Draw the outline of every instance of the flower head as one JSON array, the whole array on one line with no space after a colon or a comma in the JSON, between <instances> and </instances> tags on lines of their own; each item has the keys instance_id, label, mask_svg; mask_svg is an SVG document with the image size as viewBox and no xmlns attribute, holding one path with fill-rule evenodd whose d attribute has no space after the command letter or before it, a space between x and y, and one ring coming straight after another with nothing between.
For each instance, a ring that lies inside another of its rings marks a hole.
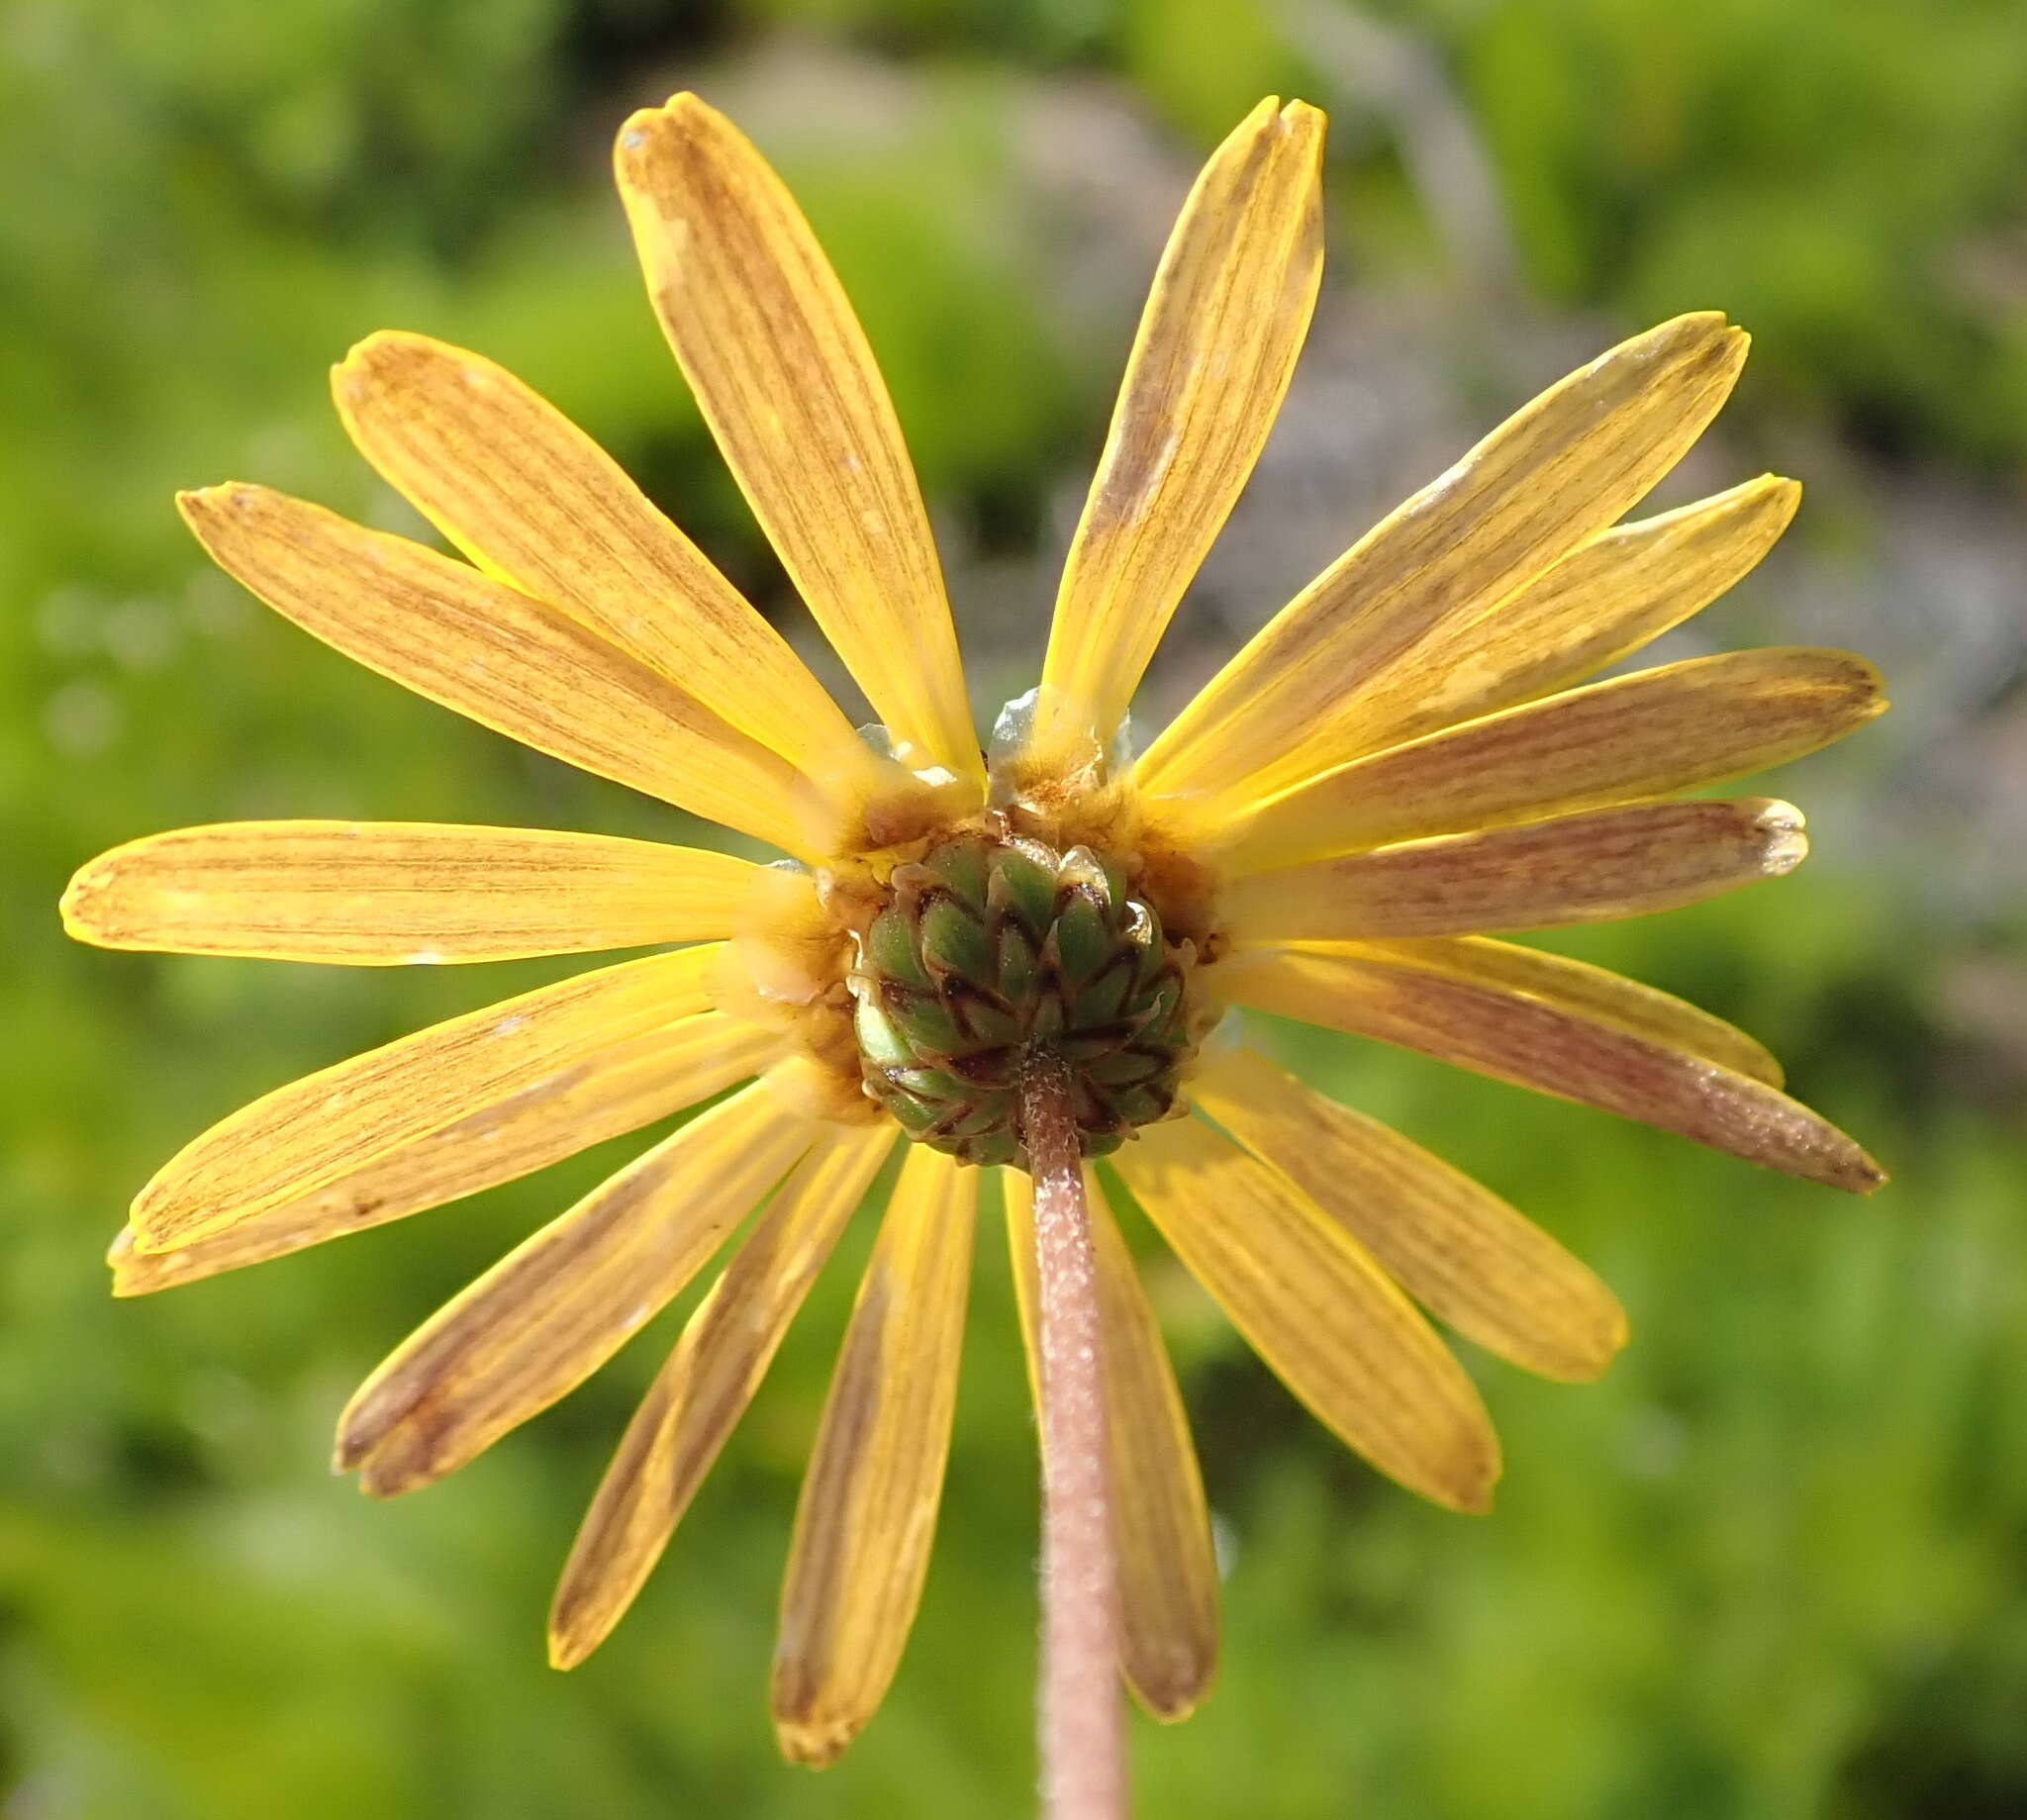
<instances>
[{"instance_id":1,"label":"flower head","mask_svg":"<svg viewBox=\"0 0 2027 1820\"><path fill-rule=\"evenodd\" d=\"M730 1092L537 1232L394 1351L342 1413L338 1459L382 1495L435 1481L582 1382L758 1211L626 1434L572 1552L551 1615L553 1659L580 1661L624 1613L751 1394L811 1283L892 1153L905 1152L839 1359L795 1524L773 1691L777 1732L792 1757L827 1761L868 1721L897 1667L924 1577L947 1447L980 1183L1000 1177L1031 1315L1020 1062L1039 1043L1061 1058L1091 1179L1128 1679L1158 1716L1187 1713L1215 1662L1215 1583L1203 1494L1178 1391L1107 1193L1120 1183L1256 1349L1317 1416L1386 1474L1450 1507L1486 1508L1499 1456L1480 1397L1420 1309L1533 1372L1592 1378L1625 1338L1617 1302L1587 1269L1484 1188L1225 1034L1231 1007L1257 1007L1415 1049L1834 1186L1868 1192L1882 1178L1855 1143L1782 1092L1779 1067L1753 1039L1674 998L1498 935L1664 910L1789 870L1805 852L1798 812L1766 799L1676 799L1840 738L1883 707L1870 666L1835 650L1757 649L1586 681L1702 607L1750 569L1787 524L1799 490L1771 476L1659 517L1619 524L1724 403L1747 343L1715 314L1678 317L1557 383L1358 542L1244 647L1137 760L1120 736L1141 674L1259 455L1304 335L1320 279L1320 115L1263 102L1205 167L1162 259L1059 594L1039 685L981 750L922 502L872 356L829 267L782 184L726 121L687 94L622 129L618 176L656 311L721 448L802 598L880 719L862 734L763 620L583 433L481 356L412 335L375 335L336 369L338 408L359 448L468 561L249 485L185 495L189 525L219 563L279 612L364 664L524 742L777 847L781 868L661 843L518 828L304 821L201 826L135 842L86 865L64 901L71 930L101 945L374 965L686 945L605 967L423 1031L272 1093L197 1138L145 1185L112 1253L118 1293L143 1293L263 1260L453 1199Z\"/></svg>"}]
</instances>

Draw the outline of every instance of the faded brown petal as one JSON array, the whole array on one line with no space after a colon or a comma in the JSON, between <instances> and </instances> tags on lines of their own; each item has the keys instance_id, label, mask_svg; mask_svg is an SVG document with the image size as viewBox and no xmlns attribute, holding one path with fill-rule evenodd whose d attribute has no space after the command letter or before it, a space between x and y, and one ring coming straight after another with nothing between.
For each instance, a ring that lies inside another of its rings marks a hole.
<instances>
[{"instance_id":1,"label":"faded brown petal","mask_svg":"<svg viewBox=\"0 0 2027 1820\"><path fill-rule=\"evenodd\" d=\"M1808 851L1800 814L1786 803L1757 799L1628 805L1480 832L1420 840L1241 879L1226 897L1231 933L1238 944L1425 937L1543 928L1640 915L1676 908L1793 870Z\"/></svg>"},{"instance_id":2,"label":"faded brown petal","mask_svg":"<svg viewBox=\"0 0 2027 1820\"><path fill-rule=\"evenodd\" d=\"M1865 1195L1882 1185L1885 1174L1855 1142L1814 1112L1766 1084L1579 1009L1503 991L1418 963L1410 948L1347 943L1341 947L1286 948L1235 965L1226 990L1241 1004L1408 1047L1503 1081L1609 1110L1788 1174Z\"/></svg>"}]
</instances>

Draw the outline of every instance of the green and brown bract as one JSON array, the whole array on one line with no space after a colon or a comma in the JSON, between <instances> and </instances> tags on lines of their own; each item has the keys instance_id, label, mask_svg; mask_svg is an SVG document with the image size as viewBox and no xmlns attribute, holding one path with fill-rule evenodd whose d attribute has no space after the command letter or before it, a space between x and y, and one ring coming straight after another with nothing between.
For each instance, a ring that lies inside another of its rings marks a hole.
<instances>
[{"instance_id":1,"label":"green and brown bract","mask_svg":"<svg viewBox=\"0 0 2027 1820\"><path fill-rule=\"evenodd\" d=\"M1084 1155L1114 1150L1130 1129L1166 1116L1176 1104L1181 1072L1196 1046L1188 992L1195 944L1169 940L1151 904L1130 894L1121 868L1083 846L1061 855L1038 841L974 834L949 840L892 874L892 900L871 921L850 979L861 1067L868 1089L915 1139L974 1164L1026 1163L1017 1095L1022 1060L1031 1047L1046 1044L1069 1064Z\"/></svg>"}]
</instances>

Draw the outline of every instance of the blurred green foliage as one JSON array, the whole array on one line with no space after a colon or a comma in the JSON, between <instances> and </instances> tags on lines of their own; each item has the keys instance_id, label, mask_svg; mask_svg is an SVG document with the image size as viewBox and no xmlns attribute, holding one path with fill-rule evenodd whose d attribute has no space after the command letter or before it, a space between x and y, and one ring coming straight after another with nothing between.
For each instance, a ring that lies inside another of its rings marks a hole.
<instances>
[{"instance_id":1,"label":"blurred green foliage","mask_svg":"<svg viewBox=\"0 0 2027 1820\"><path fill-rule=\"evenodd\" d=\"M202 567L167 504L172 488L238 474L390 522L328 413L319 371L360 334L393 323L479 345L569 405L762 600L781 592L659 344L601 167L616 120L779 28L839 33L934 75L934 103L874 144L782 154L870 325L937 510L1033 528L1049 471L1090 446L1108 408L1000 222L1012 85L1112 73L1177 134L1206 141L1258 96L1315 75L1294 13L1241 0L752 0L744 6L547 0L9 0L0 7L0 149L13 176L0 227L0 788L9 833L0 1160L0 1785L8 1814L146 1820L294 1816L1008 1815L1028 1812L1034 1460L1001 1243L986 1221L945 1521L921 1622L889 1708L841 1767L816 1779L775 1764L763 1714L770 1620L796 1484L866 1234L849 1241L640 1607L603 1654L568 1677L540 1665L546 1588L657 1341L427 1497L374 1507L323 1472L323 1433L349 1387L414 1320L632 1146L346 1244L145 1303L112 1304L97 1258L135 1185L195 1128L291 1075L544 976L540 968L388 974L106 956L64 946L50 909L68 869L102 846L163 825L251 814L408 815L690 834L669 814L497 741L313 646ZM1741 1019L1788 1057L1797 1087L1872 1141L1900 1181L1857 1207L1647 1133L1406 1059L1285 1033L1306 1067L1534 1210L1621 1291L1636 1339L1602 1386L1574 1390L1483 1369L1512 1464L1493 1520L1447 1517L1375 1481L1306 1420L1159 1257L1152 1257L1230 1557L1223 1684L1188 1727L1138 1736L1142 1812L1178 1816L1987 1816L2025 1812L2027 1342L2018 1129L1946 1089L1921 1011L1936 966L1887 880L1830 872L1575 944ZM2027 324L2018 280L2027 27L2018 4L1451 3L1387 12L1442 50L1489 144L1537 295L1643 321L1717 302L1761 331L1762 407L1925 463L2016 463L2027 451ZM1378 214L1414 208L1385 134L1356 131L1338 177Z\"/></svg>"}]
</instances>

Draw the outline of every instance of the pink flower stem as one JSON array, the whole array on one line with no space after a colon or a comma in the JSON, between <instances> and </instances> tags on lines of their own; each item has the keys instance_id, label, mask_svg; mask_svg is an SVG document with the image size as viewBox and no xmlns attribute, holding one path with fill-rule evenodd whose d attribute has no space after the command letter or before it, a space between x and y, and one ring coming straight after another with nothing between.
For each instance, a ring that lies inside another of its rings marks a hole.
<instances>
[{"instance_id":1,"label":"pink flower stem","mask_svg":"<svg viewBox=\"0 0 2027 1820\"><path fill-rule=\"evenodd\" d=\"M1123 1705L1119 1685L1120 1632L1118 1574L1112 1530L1098 1274L1085 1196L1081 1148L1066 1066L1052 1050L1037 1049L1023 1063L1019 1090L1032 1184L1038 1314L1043 1517L1041 1582L1042 1620L1039 1739L1044 1811L1049 1820L1126 1820L1128 1795Z\"/></svg>"}]
</instances>

